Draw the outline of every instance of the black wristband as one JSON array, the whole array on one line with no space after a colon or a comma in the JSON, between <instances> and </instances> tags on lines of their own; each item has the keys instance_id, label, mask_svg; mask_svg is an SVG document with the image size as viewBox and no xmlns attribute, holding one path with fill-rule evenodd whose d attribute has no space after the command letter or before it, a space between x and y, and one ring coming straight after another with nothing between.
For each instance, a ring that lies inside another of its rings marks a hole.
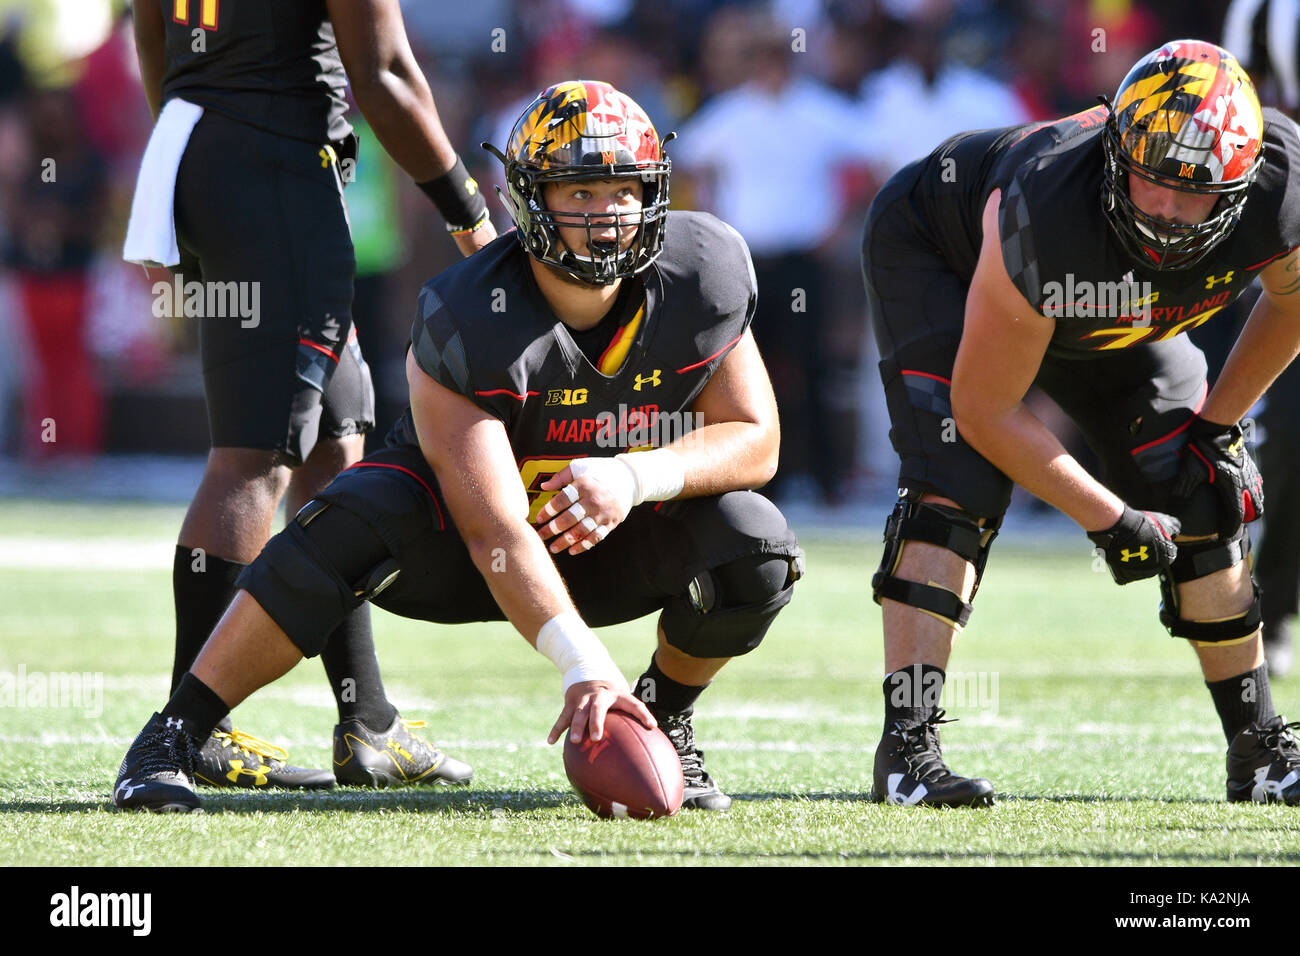
<instances>
[{"instance_id":1,"label":"black wristband","mask_svg":"<svg viewBox=\"0 0 1300 956\"><path fill-rule=\"evenodd\" d=\"M461 159L458 155L455 164L448 172L437 178L417 185L433 202L446 221L448 231L454 234L470 232L482 225L488 218L487 205L475 181L468 173Z\"/></svg>"}]
</instances>

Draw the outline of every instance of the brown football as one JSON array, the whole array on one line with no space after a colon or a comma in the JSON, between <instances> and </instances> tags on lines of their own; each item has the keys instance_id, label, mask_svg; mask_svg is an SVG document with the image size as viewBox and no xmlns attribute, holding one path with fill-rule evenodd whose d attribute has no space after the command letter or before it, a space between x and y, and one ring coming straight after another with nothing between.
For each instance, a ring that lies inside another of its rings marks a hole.
<instances>
[{"instance_id":1,"label":"brown football","mask_svg":"<svg viewBox=\"0 0 1300 956\"><path fill-rule=\"evenodd\" d=\"M565 769L569 780L587 807L601 817L648 819L674 815L681 807L684 785L680 760L672 744L659 728L646 729L637 719L622 711L610 710L606 717L604 738L597 742L587 738L580 744L574 744L566 733L564 752Z\"/></svg>"}]
</instances>

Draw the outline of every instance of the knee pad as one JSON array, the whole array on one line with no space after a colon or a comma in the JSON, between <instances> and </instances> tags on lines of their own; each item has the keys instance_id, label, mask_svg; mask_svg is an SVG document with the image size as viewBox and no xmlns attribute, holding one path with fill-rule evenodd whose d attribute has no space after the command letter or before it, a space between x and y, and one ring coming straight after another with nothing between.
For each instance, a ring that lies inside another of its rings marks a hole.
<instances>
[{"instance_id":1,"label":"knee pad","mask_svg":"<svg viewBox=\"0 0 1300 956\"><path fill-rule=\"evenodd\" d=\"M760 644L777 614L791 600L794 583L804 572L802 552L792 556L765 554L747 556L702 572L689 582L685 593L672 600L663 610L662 624L668 643L690 656L704 658L730 658L748 653Z\"/></svg>"},{"instance_id":2,"label":"knee pad","mask_svg":"<svg viewBox=\"0 0 1300 956\"><path fill-rule=\"evenodd\" d=\"M968 622L991 545L997 534L997 525L982 529L976 516L956 508L909 499L897 503L887 522L884 535L885 549L881 565L872 580L873 596L876 603L889 599L929 612L960 629ZM941 587L909 581L893 576L899 562L905 541L918 541L946 548L974 565L976 576L969 602L963 601L958 594Z\"/></svg>"},{"instance_id":3,"label":"knee pad","mask_svg":"<svg viewBox=\"0 0 1300 956\"><path fill-rule=\"evenodd\" d=\"M1249 560L1250 540L1243 525L1237 535L1225 541L1193 542L1179 545L1177 557L1168 571L1160 575L1162 601L1159 613L1160 620L1172 636L1205 643L1227 642L1251 637L1261 625L1260 592L1252 577L1253 599L1247 611L1234 617L1210 621L1185 620L1179 616L1177 584L1198 579Z\"/></svg>"},{"instance_id":4,"label":"knee pad","mask_svg":"<svg viewBox=\"0 0 1300 956\"><path fill-rule=\"evenodd\" d=\"M400 565L391 557L381 541L357 515L318 500L309 501L285 530L274 536L254 562L241 575L235 585L249 592L307 658L319 655L331 633L348 613L387 587L400 574Z\"/></svg>"}]
</instances>

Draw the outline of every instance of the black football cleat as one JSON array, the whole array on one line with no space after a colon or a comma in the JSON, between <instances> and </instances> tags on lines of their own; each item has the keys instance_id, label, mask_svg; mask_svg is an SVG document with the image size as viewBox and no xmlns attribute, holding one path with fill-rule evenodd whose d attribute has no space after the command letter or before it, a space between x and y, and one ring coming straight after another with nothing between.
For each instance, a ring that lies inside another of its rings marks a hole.
<instances>
[{"instance_id":1,"label":"black football cleat","mask_svg":"<svg viewBox=\"0 0 1300 956\"><path fill-rule=\"evenodd\" d=\"M471 782L473 771L469 765L445 754L409 731L426 726L424 721L406 721L398 716L386 731L374 732L359 720L353 719L336 725L334 732L334 774L339 784L380 789L410 785L446 784L451 785L465 785Z\"/></svg>"},{"instance_id":2,"label":"black football cleat","mask_svg":"<svg viewBox=\"0 0 1300 956\"><path fill-rule=\"evenodd\" d=\"M729 809L732 803L731 797L721 791L716 783L704 769L704 753L694 746L694 734L690 714L668 716L659 722L660 728L674 745L682 765L684 784L682 807L688 809L715 811L724 811Z\"/></svg>"},{"instance_id":3,"label":"black football cleat","mask_svg":"<svg viewBox=\"0 0 1300 956\"><path fill-rule=\"evenodd\" d=\"M1287 724L1279 714L1261 723L1254 723L1238 733L1230 744L1227 755L1227 799L1231 802L1283 803L1290 806L1300 805L1300 748L1292 731L1300 727L1300 722Z\"/></svg>"},{"instance_id":4,"label":"black football cleat","mask_svg":"<svg viewBox=\"0 0 1300 956\"><path fill-rule=\"evenodd\" d=\"M187 812L199 808L200 802L194 791L192 763L199 748L197 740L181 717L165 718L156 712L131 745L122 762L112 794L113 804L119 808L157 812Z\"/></svg>"},{"instance_id":5,"label":"black football cleat","mask_svg":"<svg viewBox=\"0 0 1300 956\"><path fill-rule=\"evenodd\" d=\"M955 807L988 807L994 804L994 788L988 780L981 778L963 778L952 773L943 760L939 738L938 725L945 723L943 710L937 710L934 715L920 725L908 726L897 722L882 738L875 753L872 798L875 803L890 803L904 806Z\"/></svg>"},{"instance_id":6,"label":"black football cleat","mask_svg":"<svg viewBox=\"0 0 1300 956\"><path fill-rule=\"evenodd\" d=\"M197 782L212 787L231 787L253 789L329 789L335 785L334 775L327 770L298 767L288 764L288 751L236 729L226 732L217 729L204 743L194 759L194 775Z\"/></svg>"}]
</instances>

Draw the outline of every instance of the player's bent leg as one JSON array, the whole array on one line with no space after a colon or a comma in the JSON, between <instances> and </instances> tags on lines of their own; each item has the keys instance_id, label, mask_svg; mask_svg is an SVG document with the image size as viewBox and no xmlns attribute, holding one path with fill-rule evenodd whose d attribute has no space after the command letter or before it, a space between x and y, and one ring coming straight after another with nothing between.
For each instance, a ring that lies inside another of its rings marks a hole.
<instances>
[{"instance_id":1,"label":"player's bent leg","mask_svg":"<svg viewBox=\"0 0 1300 956\"><path fill-rule=\"evenodd\" d=\"M424 726L424 721L404 720L387 697L380 674L371 628L369 602L365 602L346 615L325 644L320 655L338 706L339 718L333 732L334 776L341 784L380 788L425 783L468 784L472 778L472 767L441 752L413 731ZM356 434L319 440L302 466L294 471L285 506L298 511L331 483L338 473L361 460L365 436ZM312 525L323 532L326 526Z\"/></svg>"},{"instance_id":2,"label":"player's bent leg","mask_svg":"<svg viewBox=\"0 0 1300 956\"><path fill-rule=\"evenodd\" d=\"M883 561L872 582L875 600L882 605L887 677L884 684L886 703L885 728L874 756L872 801L905 805L946 806L989 806L994 801L993 785L983 778L965 778L952 773L942 757L938 726L947 722L939 703L947 663L957 631L966 624L996 529L961 509L954 500L931 493L900 501L887 521Z\"/></svg>"},{"instance_id":3,"label":"player's bent leg","mask_svg":"<svg viewBox=\"0 0 1300 956\"><path fill-rule=\"evenodd\" d=\"M284 628L287 636L307 656L319 655L341 622L365 602L383 593L402 573L392 547L368 518L341 505L318 498L308 503L281 534L276 536L240 582ZM375 728L356 716L345 719L335 726L333 776L340 784L370 787L387 787L411 784L465 784L473 777L470 766L444 753L411 732L424 724L401 719L394 709L390 722ZM387 505L382 494L371 497L374 507L382 510Z\"/></svg>"},{"instance_id":4,"label":"player's bent leg","mask_svg":"<svg viewBox=\"0 0 1300 956\"><path fill-rule=\"evenodd\" d=\"M1260 594L1252 579L1248 560L1249 544L1244 528L1235 539L1225 542L1213 540L1179 544L1178 556L1162 583L1161 619L1172 635L1192 641L1227 739L1227 797L1229 801L1279 802L1300 806L1300 748L1292 732L1299 724L1288 724L1274 710L1260 635Z\"/></svg>"},{"instance_id":5,"label":"player's bent leg","mask_svg":"<svg viewBox=\"0 0 1300 956\"><path fill-rule=\"evenodd\" d=\"M695 701L730 658L751 652L762 642L775 618L791 599L794 585L803 572L803 555L781 512L765 498L752 492L734 492L684 503L675 516L692 539L692 555L686 558L688 570L704 565L666 604L659 618L658 645L646 672L638 679L633 692L646 704L680 755L685 783L683 806L690 809L722 811L733 803L705 769L704 752L696 746L692 720Z\"/></svg>"},{"instance_id":6,"label":"player's bent leg","mask_svg":"<svg viewBox=\"0 0 1300 956\"><path fill-rule=\"evenodd\" d=\"M730 659L757 648L779 611L788 603L803 566L784 556L759 555L737 560L703 572L689 584L686 595L670 604L660 617L659 642L652 665L673 684L702 690ZM732 802L705 769L704 752L696 747L692 721L693 703L681 708L666 709L655 717L679 754L685 781L683 806L689 809L727 810ZM637 685L644 695L648 685L645 677ZM646 702L654 713L655 704Z\"/></svg>"}]
</instances>

